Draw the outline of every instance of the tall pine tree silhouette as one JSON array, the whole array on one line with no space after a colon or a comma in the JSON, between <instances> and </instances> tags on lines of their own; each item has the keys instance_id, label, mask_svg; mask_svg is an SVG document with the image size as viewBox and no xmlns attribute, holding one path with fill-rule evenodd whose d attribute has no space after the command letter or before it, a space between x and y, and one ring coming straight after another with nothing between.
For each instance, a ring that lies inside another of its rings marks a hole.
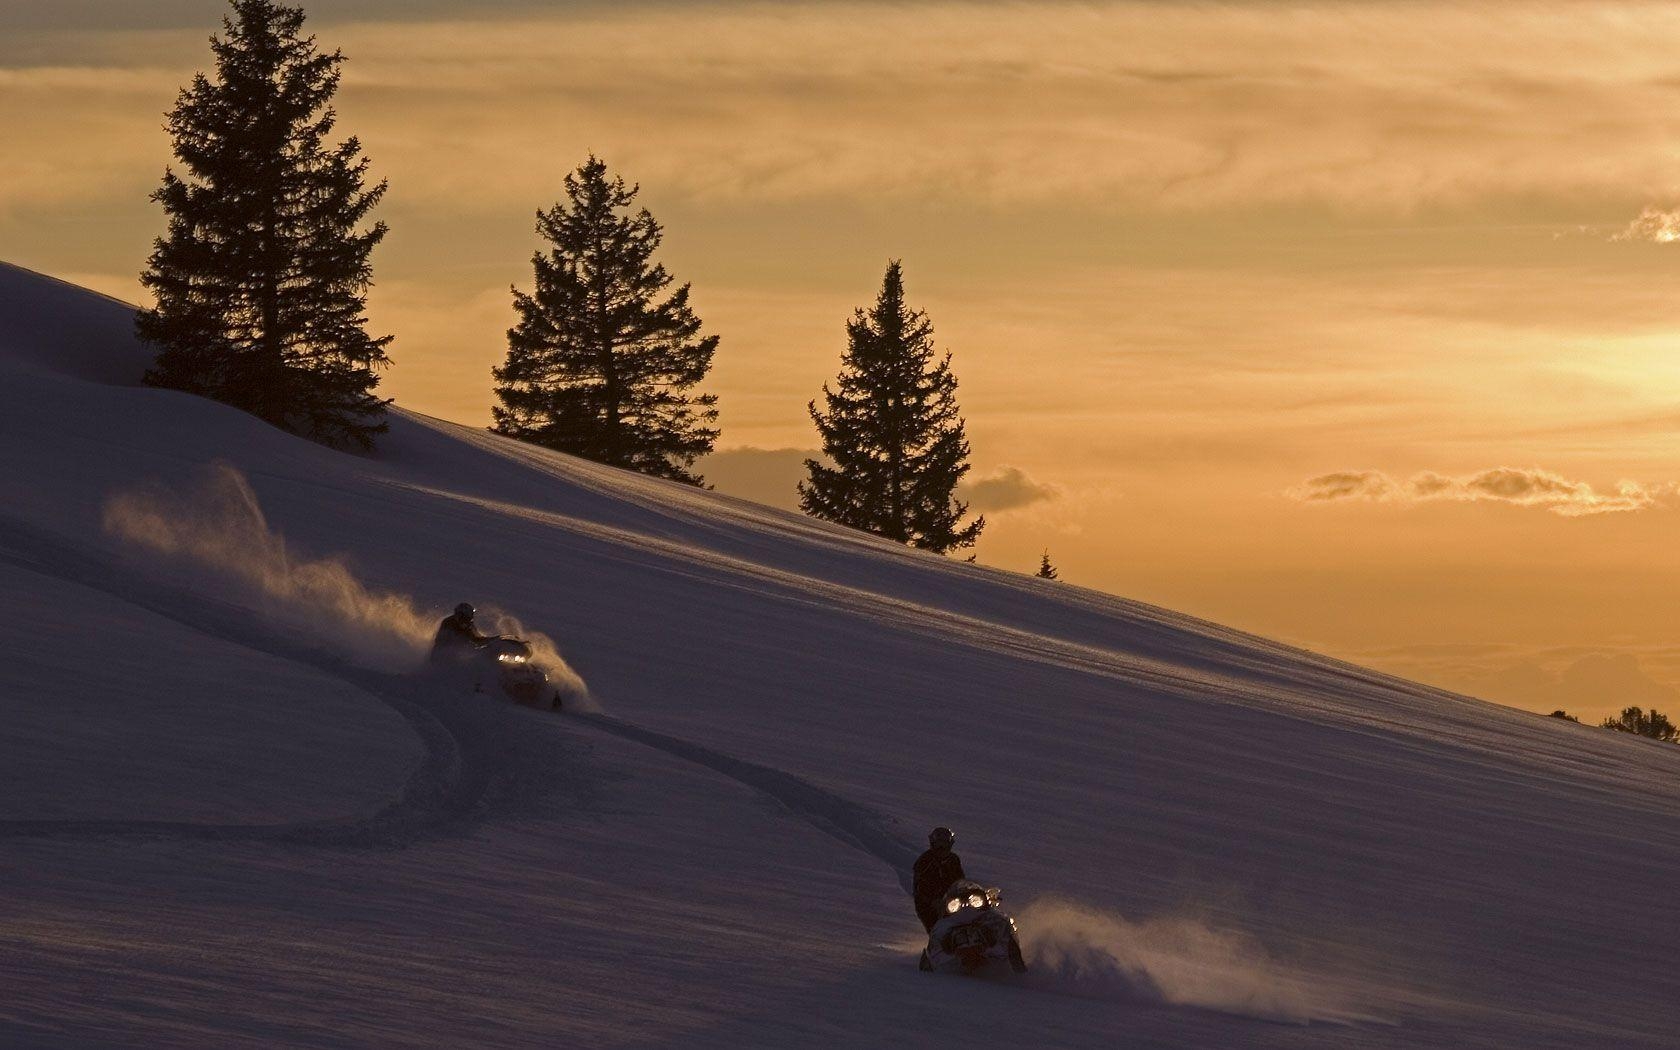
<instances>
[{"instance_id":1,"label":"tall pine tree silhouette","mask_svg":"<svg viewBox=\"0 0 1680 1050\"><path fill-rule=\"evenodd\" d=\"M1054 567L1049 558L1047 550L1043 554L1040 567L1035 575L1039 578L1051 580L1059 580L1059 571Z\"/></svg>"},{"instance_id":2,"label":"tall pine tree silhouette","mask_svg":"<svg viewBox=\"0 0 1680 1050\"><path fill-rule=\"evenodd\" d=\"M689 393L708 373L719 337L699 335L702 324L689 305L689 284L663 295L673 279L652 258L662 240L662 228L645 209L629 213L639 189L609 175L605 163L593 156L563 181L567 200L537 214L537 231L552 247L534 254L534 293L513 292L519 323L509 331L507 361L493 372L500 405L493 408L493 431L604 463L695 484L703 480L689 469L696 459L710 451L717 436L715 395Z\"/></svg>"},{"instance_id":3,"label":"tall pine tree silhouette","mask_svg":"<svg viewBox=\"0 0 1680 1050\"><path fill-rule=\"evenodd\" d=\"M938 553L973 545L984 527L984 517L959 526L968 508L953 492L968 468L969 447L955 397L957 383L950 367L950 354L936 358L931 323L923 312L910 310L905 301L901 264L895 260L888 266L878 300L871 311L858 310L847 326L848 341L835 391L823 386L824 409L808 404L830 465L807 459L808 479L797 486L802 508L809 514Z\"/></svg>"},{"instance_id":4,"label":"tall pine tree silhouette","mask_svg":"<svg viewBox=\"0 0 1680 1050\"><path fill-rule=\"evenodd\" d=\"M304 12L267 0L234 0L221 37L212 39L217 76L198 74L179 96L167 123L183 173L170 169L153 197L168 213L167 234L156 241L142 282L155 294L156 306L139 314L137 331L160 350L146 382L216 398L290 430L336 445L369 446L384 429L387 401L374 395L391 337L370 337L366 330L366 292L371 283L370 253L387 232L383 222L360 228L387 188L384 182L365 188L368 164L355 137L331 145L336 115L329 102L339 86L342 52L322 53L302 31Z\"/></svg>"}]
</instances>

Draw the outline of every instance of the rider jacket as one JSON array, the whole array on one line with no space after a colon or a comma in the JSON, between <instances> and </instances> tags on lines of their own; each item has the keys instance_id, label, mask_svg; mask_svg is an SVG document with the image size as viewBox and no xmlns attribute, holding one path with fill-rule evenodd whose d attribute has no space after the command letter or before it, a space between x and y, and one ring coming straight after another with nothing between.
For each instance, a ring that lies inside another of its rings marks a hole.
<instances>
[{"instance_id":1,"label":"rider jacket","mask_svg":"<svg viewBox=\"0 0 1680 1050\"><path fill-rule=\"evenodd\" d=\"M951 886L965 877L960 858L950 849L930 848L918 857L913 866L913 895L917 912L929 929L938 916L938 908Z\"/></svg>"},{"instance_id":2,"label":"rider jacket","mask_svg":"<svg viewBox=\"0 0 1680 1050\"><path fill-rule=\"evenodd\" d=\"M452 613L440 623L434 642L432 653L434 657L444 654L465 654L482 647L488 640L488 636L478 633L472 620Z\"/></svg>"}]
</instances>

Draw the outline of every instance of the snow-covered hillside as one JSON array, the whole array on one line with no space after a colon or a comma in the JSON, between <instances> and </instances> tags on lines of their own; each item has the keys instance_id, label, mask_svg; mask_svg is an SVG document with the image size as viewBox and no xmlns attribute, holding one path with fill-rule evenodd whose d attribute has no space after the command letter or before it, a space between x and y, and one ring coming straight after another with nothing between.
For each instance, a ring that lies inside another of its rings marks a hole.
<instances>
[{"instance_id":1,"label":"snow-covered hillside","mask_svg":"<svg viewBox=\"0 0 1680 1050\"><path fill-rule=\"evenodd\" d=\"M0 1046L577 1046L1674 1047L1680 1018L1680 749L1466 700L1122 599L917 553L746 502L617 472L404 411L374 457L324 450L215 403L136 385L147 358L128 333L129 307L25 271L0 267L0 697ZM927 976L915 970L919 930L903 888L908 863L932 823L953 825L965 864L1016 907L1033 973L1020 981ZM589 694L559 715L447 692L415 672L436 615L466 598L550 636Z\"/></svg>"}]
</instances>

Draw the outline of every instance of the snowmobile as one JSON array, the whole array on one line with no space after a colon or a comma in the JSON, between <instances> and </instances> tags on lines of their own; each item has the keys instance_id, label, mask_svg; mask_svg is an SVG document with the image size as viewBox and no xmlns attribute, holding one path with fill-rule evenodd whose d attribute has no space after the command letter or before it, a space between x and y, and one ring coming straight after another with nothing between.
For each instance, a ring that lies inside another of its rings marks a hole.
<instances>
[{"instance_id":1,"label":"snowmobile","mask_svg":"<svg viewBox=\"0 0 1680 1050\"><path fill-rule=\"evenodd\" d=\"M559 710L562 702L559 692L550 682L547 674L533 660L533 651L528 643L520 639L508 637L494 637L489 639L481 651L481 658L493 661L497 681L503 693L519 703Z\"/></svg>"},{"instance_id":2,"label":"snowmobile","mask_svg":"<svg viewBox=\"0 0 1680 1050\"><path fill-rule=\"evenodd\" d=\"M458 645L433 647L431 665L443 670L448 680L460 682L458 675L464 677L475 693L488 693L487 683L493 682L502 694L521 704L558 710L563 706L560 692L552 684L543 669L534 662L530 644L518 638L494 636L471 648Z\"/></svg>"},{"instance_id":3,"label":"snowmobile","mask_svg":"<svg viewBox=\"0 0 1680 1050\"><path fill-rule=\"evenodd\" d=\"M1027 969L1020 945L1015 921L1001 907L1001 891L970 881L958 881L947 893L940 916L930 931L929 943L922 953L919 964L921 970L972 973L991 961L1006 960L1014 973L1025 973Z\"/></svg>"}]
</instances>

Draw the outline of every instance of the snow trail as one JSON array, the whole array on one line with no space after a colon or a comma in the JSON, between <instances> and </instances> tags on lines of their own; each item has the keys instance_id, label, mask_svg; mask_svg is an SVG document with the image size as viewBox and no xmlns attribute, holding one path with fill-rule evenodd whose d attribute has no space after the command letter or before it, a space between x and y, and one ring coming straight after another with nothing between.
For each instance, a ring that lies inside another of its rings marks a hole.
<instances>
[{"instance_id":1,"label":"snow trail","mask_svg":"<svg viewBox=\"0 0 1680 1050\"><path fill-rule=\"evenodd\" d=\"M280 824L218 824L174 821L69 819L0 821L0 838L108 838L240 842L276 842L320 846L368 847L401 845L423 837L451 833L494 811L502 800L539 791L557 767L555 756L539 753L554 740L532 742L512 705L493 704L480 697L456 697L426 678L362 668L304 641L277 636L272 623L249 610L216 597L151 578L116 561L87 553L20 522L0 516L0 559L108 594L207 635L309 666L356 686L400 715L419 737L424 755L388 805L371 814Z\"/></svg>"},{"instance_id":2,"label":"snow trail","mask_svg":"<svg viewBox=\"0 0 1680 1050\"><path fill-rule=\"evenodd\" d=\"M1029 902L1018 914L1026 953L1033 968L1028 987L1084 997L1202 1008L1242 1017L1290 1023L1367 1023L1380 1021L1320 978L1283 965L1249 936L1190 918L1160 917L1133 923L1115 914L1050 897ZM688 741L604 715L583 716L591 725L689 762L705 766L773 799L799 820L891 867L906 895L912 892L910 868L920 850L894 819L787 772L740 759ZM912 958L927 942L920 936L884 947Z\"/></svg>"},{"instance_id":3,"label":"snow trail","mask_svg":"<svg viewBox=\"0 0 1680 1050\"><path fill-rule=\"evenodd\" d=\"M603 730L713 770L771 798L792 814L825 834L892 867L906 893L911 893L909 870L920 850L894 819L787 772L740 759L682 739L602 714L585 714L580 718Z\"/></svg>"}]
</instances>

